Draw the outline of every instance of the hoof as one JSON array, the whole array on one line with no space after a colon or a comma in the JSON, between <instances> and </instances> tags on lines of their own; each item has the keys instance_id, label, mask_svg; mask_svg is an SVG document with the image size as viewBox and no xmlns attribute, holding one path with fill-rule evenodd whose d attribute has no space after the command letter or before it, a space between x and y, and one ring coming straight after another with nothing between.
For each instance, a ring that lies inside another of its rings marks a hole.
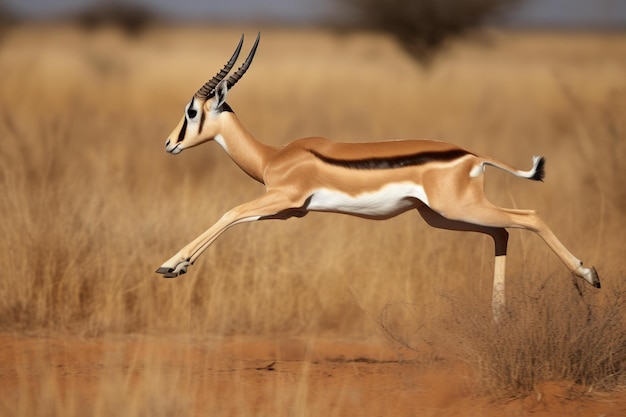
<instances>
[{"instance_id":1,"label":"hoof","mask_svg":"<svg viewBox=\"0 0 626 417\"><path fill-rule=\"evenodd\" d=\"M156 270L156 273L162 274L164 278L175 278L186 273L187 271L187 267L191 264L187 261L183 261L177 264L175 268L170 268L162 266Z\"/></svg>"},{"instance_id":2,"label":"hoof","mask_svg":"<svg viewBox=\"0 0 626 417\"><path fill-rule=\"evenodd\" d=\"M599 277L595 268L596 267L586 268L581 266L575 270L574 273L576 276L582 278L594 287L599 289L601 286L600 282Z\"/></svg>"},{"instance_id":3,"label":"hoof","mask_svg":"<svg viewBox=\"0 0 626 417\"><path fill-rule=\"evenodd\" d=\"M599 277L595 268L596 267L592 267L591 269L592 281L592 285L596 288L600 289L601 287Z\"/></svg>"},{"instance_id":4,"label":"hoof","mask_svg":"<svg viewBox=\"0 0 626 417\"><path fill-rule=\"evenodd\" d=\"M178 274L174 274L174 269L171 268L161 267L156 270L156 273L161 274L162 274L164 278L175 278L179 275Z\"/></svg>"}]
</instances>

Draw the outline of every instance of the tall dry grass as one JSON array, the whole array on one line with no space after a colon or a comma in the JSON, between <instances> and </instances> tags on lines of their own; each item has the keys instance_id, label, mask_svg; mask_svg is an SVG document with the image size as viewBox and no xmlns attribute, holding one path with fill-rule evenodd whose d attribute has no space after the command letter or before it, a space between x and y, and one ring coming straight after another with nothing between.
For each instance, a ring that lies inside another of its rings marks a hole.
<instances>
[{"instance_id":1,"label":"tall dry grass","mask_svg":"<svg viewBox=\"0 0 626 417\"><path fill-rule=\"evenodd\" d=\"M206 145L174 157L163 152L164 139L178 121L187 98L224 63L240 34L241 29L161 28L131 41L110 30L85 35L71 28L23 27L9 33L0 50L0 194L0 330L25 332L60 331L86 335L135 332L166 333L265 334L287 332L365 337L376 333L376 318L388 303L409 303L423 322L436 323L459 303L452 293L488 308L491 285L493 245L486 236L432 230L413 212L382 223L333 215L311 214L303 219L238 226L219 239L182 279L162 280L153 272L162 262L212 224L224 211L261 193L263 187L250 181L215 145ZM450 50L437 66L425 71L415 66L387 38L365 34L339 35L324 31L295 31L267 28L252 69L229 96L229 102L246 126L264 142L278 144L306 135L322 135L344 141L423 137L450 141L525 168L534 153L547 156L547 177L544 185L520 180L492 170L487 173L487 193L497 205L537 209L570 249L587 263L597 265L604 286L615 287L623 279L624 217L626 213L624 119L626 112L625 43L622 35L494 34L495 44L486 48L469 45ZM537 237L526 231L511 231L507 294L512 301L527 288L540 288L546 276L556 284L568 307L586 314L585 306L576 301L567 271ZM521 301L512 310L538 327L544 317ZM467 312L475 337L483 333L484 311ZM407 315L388 312L386 322L401 325ZM437 324L422 329L437 334ZM609 324L598 332L615 332ZM524 340L525 326L517 337Z\"/></svg>"}]
</instances>

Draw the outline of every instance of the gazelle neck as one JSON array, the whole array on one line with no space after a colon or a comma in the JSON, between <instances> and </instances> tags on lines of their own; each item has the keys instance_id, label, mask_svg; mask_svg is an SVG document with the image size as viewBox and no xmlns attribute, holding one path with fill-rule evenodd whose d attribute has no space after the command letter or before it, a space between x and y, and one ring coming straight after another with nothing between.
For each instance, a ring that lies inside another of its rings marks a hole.
<instances>
[{"instance_id":1,"label":"gazelle neck","mask_svg":"<svg viewBox=\"0 0 626 417\"><path fill-rule=\"evenodd\" d=\"M263 183L263 174L268 158L275 152L275 148L266 145L260 142L249 132L232 112L223 112L218 116L222 119L220 133L216 135L215 139L237 165L252 178Z\"/></svg>"}]
</instances>

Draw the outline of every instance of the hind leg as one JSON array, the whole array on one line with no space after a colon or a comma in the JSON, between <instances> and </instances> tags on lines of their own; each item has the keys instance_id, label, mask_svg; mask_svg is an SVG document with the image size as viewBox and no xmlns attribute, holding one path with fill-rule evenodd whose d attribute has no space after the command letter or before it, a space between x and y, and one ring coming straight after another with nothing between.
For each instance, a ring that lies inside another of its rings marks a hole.
<instances>
[{"instance_id":1,"label":"hind leg","mask_svg":"<svg viewBox=\"0 0 626 417\"><path fill-rule=\"evenodd\" d=\"M506 259L508 240L508 232L503 228L497 228L479 225L456 220L452 220L442 216L425 205L418 207L418 210L423 219L432 227L449 230L478 232L490 235L494 239L495 253L494 274L492 298L492 310L495 322L499 320L504 311L505 305L505 279Z\"/></svg>"},{"instance_id":2,"label":"hind leg","mask_svg":"<svg viewBox=\"0 0 626 417\"><path fill-rule=\"evenodd\" d=\"M581 260L575 257L562 243L534 210L523 210L502 208L495 206L485 199L462 202L441 213L445 218L496 228L521 228L533 231L540 236L575 276L582 278L596 288L600 288L600 282L595 268L587 268L582 266Z\"/></svg>"}]
</instances>

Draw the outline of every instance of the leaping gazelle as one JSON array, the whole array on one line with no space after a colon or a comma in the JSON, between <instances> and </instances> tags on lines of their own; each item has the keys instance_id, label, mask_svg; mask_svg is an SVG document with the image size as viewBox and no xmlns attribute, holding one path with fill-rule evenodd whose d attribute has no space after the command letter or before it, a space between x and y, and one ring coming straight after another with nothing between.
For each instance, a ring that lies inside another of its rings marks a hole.
<instances>
[{"instance_id":1,"label":"leaping gazelle","mask_svg":"<svg viewBox=\"0 0 626 417\"><path fill-rule=\"evenodd\" d=\"M504 304L505 264L508 236L507 228L523 228L537 233L575 276L582 278L595 287L601 288L596 268L586 268L559 240L535 211L501 208L489 203L484 194L484 170L487 165L501 169L518 177L539 181L544 178L544 158L533 156L533 167L525 172L491 158L475 154L452 144L429 140L403 140L367 143L338 143L322 137L310 137L296 140L281 147L267 146L258 141L247 131L226 102L227 93L243 76L251 64L260 39L259 35L243 65L227 78L239 55L243 42L243 35L234 53L223 69L197 91L185 108L183 117L166 141L166 151L173 154L214 139L244 172L266 186L266 193L260 197L236 207L224 214L216 223L164 263L156 272L170 278L180 275L227 229L237 224L259 220L301 217L312 211L343 213L377 220L390 218L411 209L416 209L430 226L445 229L480 232L492 236L495 244L495 261L492 306L496 319Z\"/></svg>"}]
</instances>

